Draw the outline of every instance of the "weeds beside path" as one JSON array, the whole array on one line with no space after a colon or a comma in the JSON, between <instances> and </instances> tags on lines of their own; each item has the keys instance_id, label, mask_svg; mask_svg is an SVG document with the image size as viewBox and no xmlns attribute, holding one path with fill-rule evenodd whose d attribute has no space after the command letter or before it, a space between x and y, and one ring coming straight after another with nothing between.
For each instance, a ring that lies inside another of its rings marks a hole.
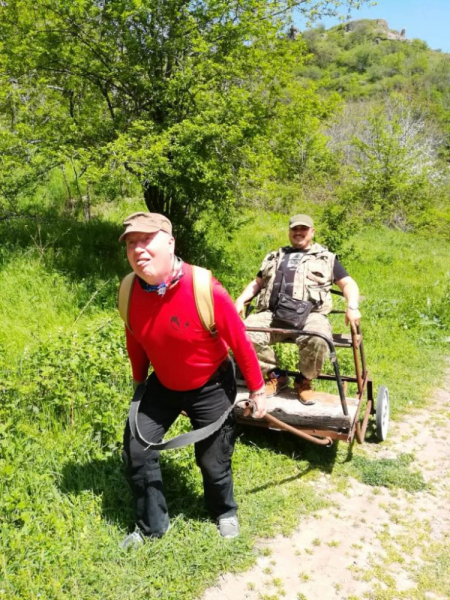
<instances>
[{"instance_id":1,"label":"weeds beside path","mask_svg":"<svg viewBox=\"0 0 450 600\"><path fill-rule=\"evenodd\" d=\"M414 455L411 467L422 474L427 488L412 493L400 488L374 487L350 478L346 487L339 490L331 474L324 474L315 482L315 491L332 501L332 506L301 519L300 525L289 538L279 536L273 539L261 541L258 545L261 555L256 566L243 575L223 575L216 587L208 589L201 600L301 600L326 599L353 600L368 598L374 600L409 599L449 599L450 593L450 364L441 387L435 391L426 409L412 412L393 424L387 441L381 445L367 444L362 447L367 458L389 461L407 454Z\"/></svg>"}]
</instances>

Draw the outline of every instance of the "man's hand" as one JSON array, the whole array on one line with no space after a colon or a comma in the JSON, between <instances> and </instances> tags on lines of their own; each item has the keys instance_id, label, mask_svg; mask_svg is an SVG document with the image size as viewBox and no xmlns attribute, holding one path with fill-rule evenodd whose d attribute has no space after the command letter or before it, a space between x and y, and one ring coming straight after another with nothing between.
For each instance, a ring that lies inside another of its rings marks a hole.
<instances>
[{"instance_id":1,"label":"man's hand","mask_svg":"<svg viewBox=\"0 0 450 600\"><path fill-rule=\"evenodd\" d=\"M351 329L355 332L357 331L357 326L360 324L361 316L359 309L347 307L345 315L345 323L347 326L350 322Z\"/></svg>"},{"instance_id":2,"label":"man's hand","mask_svg":"<svg viewBox=\"0 0 450 600\"><path fill-rule=\"evenodd\" d=\"M245 304L244 300L240 297L236 299L235 303L235 307L239 315L243 318L245 317Z\"/></svg>"},{"instance_id":3,"label":"man's hand","mask_svg":"<svg viewBox=\"0 0 450 600\"><path fill-rule=\"evenodd\" d=\"M244 409L244 417L250 416L250 414L253 418L260 419L264 417L266 413L267 400L266 396L265 389L258 391L250 393L249 400L254 404L255 408L253 411L251 405Z\"/></svg>"},{"instance_id":4,"label":"man's hand","mask_svg":"<svg viewBox=\"0 0 450 600\"><path fill-rule=\"evenodd\" d=\"M347 307L345 315L345 323L347 326L350 322L351 329L356 333L361 317L358 305L359 297L359 289L357 283L349 276L347 276L335 282L342 292L347 303Z\"/></svg>"},{"instance_id":5,"label":"man's hand","mask_svg":"<svg viewBox=\"0 0 450 600\"><path fill-rule=\"evenodd\" d=\"M259 293L263 286L263 281L261 277L256 277L253 281L249 283L239 297L235 300L235 307L239 315L243 318L245 317L245 305L251 302L254 297Z\"/></svg>"}]
</instances>

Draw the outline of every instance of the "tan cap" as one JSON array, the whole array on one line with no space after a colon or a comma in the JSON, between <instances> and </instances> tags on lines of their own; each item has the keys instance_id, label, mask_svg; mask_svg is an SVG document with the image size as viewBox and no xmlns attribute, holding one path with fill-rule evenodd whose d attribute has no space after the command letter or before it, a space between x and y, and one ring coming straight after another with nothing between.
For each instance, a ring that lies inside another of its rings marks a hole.
<instances>
[{"instance_id":1,"label":"tan cap","mask_svg":"<svg viewBox=\"0 0 450 600\"><path fill-rule=\"evenodd\" d=\"M312 218L307 215L303 214L299 214L290 218L289 223L289 228L292 228L301 225L313 228L314 226Z\"/></svg>"},{"instance_id":2,"label":"tan cap","mask_svg":"<svg viewBox=\"0 0 450 600\"><path fill-rule=\"evenodd\" d=\"M165 216L157 213L141 212L137 212L128 216L123 223L125 230L119 238L119 242L124 241L126 235L133 232L144 233L153 233L162 230L172 235L172 224Z\"/></svg>"}]
</instances>

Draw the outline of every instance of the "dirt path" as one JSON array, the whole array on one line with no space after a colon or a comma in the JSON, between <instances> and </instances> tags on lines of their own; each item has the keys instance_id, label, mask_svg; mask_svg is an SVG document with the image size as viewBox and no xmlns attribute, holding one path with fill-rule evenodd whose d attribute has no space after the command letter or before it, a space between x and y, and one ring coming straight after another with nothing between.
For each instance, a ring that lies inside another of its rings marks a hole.
<instances>
[{"instance_id":1,"label":"dirt path","mask_svg":"<svg viewBox=\"0 0 450 600\"><path fill-rule=\"evenodd\" d=\"M427 485L424 491L410 493L398 488L374 488L351 478L344 494L335 489L329 476L322 476L315 484L316 489L332 501L332 506L304 519L290 538L280 537L258 543L261 554L255 567L242 575L223 575L216 586L206 591L201 600L325 600L330 599L355 600L364 598L379 599L450 599L450 367L442 388L435 391L427 411L418 411L390 425L389 439L382 445L370 444L363 445L365 456L371 459L396 458L405 452L415 455L411 469L420 471Z\"/></svg>"}]
</instances>

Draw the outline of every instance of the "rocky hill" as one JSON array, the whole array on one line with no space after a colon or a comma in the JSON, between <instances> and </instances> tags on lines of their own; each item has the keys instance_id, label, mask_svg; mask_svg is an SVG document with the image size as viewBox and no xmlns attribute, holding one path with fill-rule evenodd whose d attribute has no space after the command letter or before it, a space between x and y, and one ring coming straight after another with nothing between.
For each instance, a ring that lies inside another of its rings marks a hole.
<instances>
[{"instance_id":1,"label":"rocky hill","mask_svg":"<svg viewBox=\"0 0 450 600\"><path fill-rule=\"evenodd\" d=\"M379 34L375 41L392 40L404 42L405 41L411 41L406 38L406 30L402 29L400 32L390 29L386 20L382 19L371 20L365 19L347 22L343 27L346 33L350 33L356 31L363 30L369 26Z\"/></svg>"},{"instance_id":2,"label":"rocky hill","mask_svg":"<svg viewBox=\"0 0 450 600\"><path fill-rule=\"evenodd\" d=\"M404 28L400 32L390 29L387 21L382 19L373 20L363 19L339 25L327 30L322 26L299 33L304 40L310 57L296 75L313 82L322 90L337 92L347 98L356 99L380 97L393 93L404 93L422 96L433 110L439 105L438 111L445 120L450 119L450 55L439 50L431 50L425 42L419 39L408 39Z\"/></svg>"}]
</instances>

